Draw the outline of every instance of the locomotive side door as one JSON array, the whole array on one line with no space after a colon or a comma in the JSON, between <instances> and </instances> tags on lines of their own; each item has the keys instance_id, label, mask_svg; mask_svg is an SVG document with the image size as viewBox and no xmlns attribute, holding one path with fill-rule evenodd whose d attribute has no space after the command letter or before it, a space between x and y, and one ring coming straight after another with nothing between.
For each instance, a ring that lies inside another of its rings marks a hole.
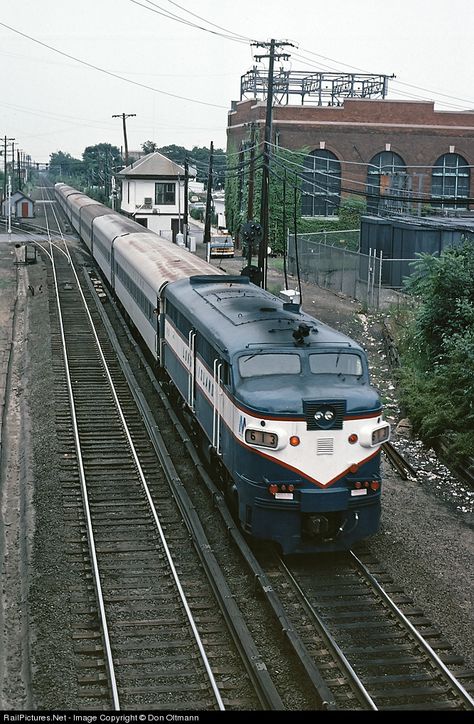
<instances>
[{"instance_id":1,"label":"locomotive side door","mask_svg":"<svg viewBox=\"0 0 474 724\"><path fill-rule=\"evenodd\" d=\"M195 409L195 401L196 379L196 330L191 329L188 335L188 349L187 353L188 375L188 381L187 402L190 408L194 413Z\"/></svg>"},{"instance_id":2,"label":"locomotive side door","mask_svg":"<svg viewBox=\"0 0 474 724\"><path fill-rule=\"evenodd\" d=\"M224 396L222 388L222 376L224 363L218 359L215 358L213 368L213 431L212 444L219 456L222 455L221 446L222 423Z\"/></svg>"}]
</instances>

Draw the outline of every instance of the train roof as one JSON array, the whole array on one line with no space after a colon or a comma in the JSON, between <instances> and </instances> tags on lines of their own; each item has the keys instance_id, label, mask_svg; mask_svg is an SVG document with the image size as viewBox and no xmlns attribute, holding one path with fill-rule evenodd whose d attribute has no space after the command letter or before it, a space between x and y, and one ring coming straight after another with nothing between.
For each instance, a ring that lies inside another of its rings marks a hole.
<instances>
[{"instance_id":1,"label":"train roof","mask_svg":"<svg viewBox=\"0 0 474 724\"><path fill-rule=\"evenodd\" d=\"M293 333L299 329L305 332L304 324L309 328L308 333L304 338L304 346L312 348L333 346L350 348L361 351L361 347L353 340L300 310L292 308L274 295L249 282L248 277L236 276L217 276L213 275L194 277L174 282L167 287L166 297L178 307L198 329L204 325L209 337L221 350L226 351L230 356L239 351L245 350L288 347L289 349L302 348L295 340Z\"/></svg>"},{"instance_id":2,"label":"train roof","mask_svg":"<svg viewBox=\"0 0 474 724\"><path fill-rule=\"evenodd\" d=\"M94 220L99 217L106 216L110 216L116 214L111 209L97 202L81 209L81 220L87 219L89 221Z\"/></svg>"},{"instance_id":3,"label":"train roof","mask_svg":"<svg viewBox=\"0 0 474 724\"><path fill-rule=\"evenodd\" d=\"M157 293L168 283L188 278L194 275L220 274L218 270L187 250L151 232L138 234L130 234L117 239L114 246L116 258L121 255L128 263Z\"/></svg>"},{"instance_id":4,"label":"train roof","mask_svg":"<svg viewBox=\"0 0 474 724\"><path fill-rule=\"evenodd\" d=\"M133 220L109 209L108 210L109 213L101 214L98 209L96 214L95 212L94 228L103 232L111 242L116 237L133 234L143 234L152 235L156 240L159 239L158 235L152 233L145 227L139 224Z\"/></svg>"}]
</instances>

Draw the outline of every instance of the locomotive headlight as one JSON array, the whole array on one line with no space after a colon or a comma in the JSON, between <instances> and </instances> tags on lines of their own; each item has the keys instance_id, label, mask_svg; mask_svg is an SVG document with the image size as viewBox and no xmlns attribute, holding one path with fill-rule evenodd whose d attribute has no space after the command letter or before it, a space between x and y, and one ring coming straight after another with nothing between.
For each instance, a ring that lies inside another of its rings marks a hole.
<instances>
[{"instance_id":1,"label":"locomotive headlight","mask_svg":"<svg viewBox=\"0 0 474 724\"><path fill-rule=\"evenodd\" d=\"M381 444L385 442L389 439L390 435L390 428L389 423L383 427L377 429L372 432L372 445L377 445Z\"/></svg>"},{"instance_id":2,"label":"locomotive headlight","mask_svg":"<svg viewBox=\"0 0 474 724\"><path fill-rule=\"evenodd\" d=\"M334 413L330 410L329 410L324 413L324 419L328 421L330 421L334 419Z\"/></svg>"},{"instance_id":3,"label":"locomotive headlight","mask_svg":"<svg viewBox=\"0 0 474 724\"><path fill-rule=\"evenodd\" d=\"M361 445L365 447L375 447L380 445L389 440L390 436L390 423L384 423L375 427L369 426L363 428L359 434L359 440Z\"/></svg>"}]
</instances>

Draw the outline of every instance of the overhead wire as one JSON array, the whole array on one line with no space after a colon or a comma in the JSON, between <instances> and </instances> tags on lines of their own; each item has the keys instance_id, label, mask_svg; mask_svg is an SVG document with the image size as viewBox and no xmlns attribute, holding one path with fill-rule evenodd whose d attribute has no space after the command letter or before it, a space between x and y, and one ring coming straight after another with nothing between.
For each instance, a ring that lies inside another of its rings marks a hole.
<instances>
[{"instance_id":1,"label":"overhead wire","mask_svg":"<svg viewBox=\"0 0 474 724\"><path fill-rule=\"evenodd\" d=\"M225 106L183 96L159 89L125 77L84 60L56 48L0 21L1 26L39 45L92 69L125 82L151 91L157 93L180 100L183 100L205 106L227 110L227 107Z\"/></svg>"},{"instance_id":2,"label":"overhead wire","mask_svg":"<svg viewBox=\"0 0 474 724\"><path fill-rule=\"evenodd\" d=\"M395 200L399 201L404 198L407 201L438 204L443 203L451 203L457 205L474 202L474 198L468 197L437 196L417 194L402 189L402 192L408 195L404 197L400 195L390 194L371 193L367 191L362 191L355 189L346 188L341 185L340 191L344 193L362 196L367 198ZM304 170L297 172L292 169L292 173L301 180L306 181L318 188L318 184L313 183L304 178ZM281 168L287 168L277 156L271 156L271 162L276 162ZM319 186L320 189L328 191L323 187Z\"/></svg>"},{"instance_id":3,"label":"overhead wire","mask_svg":"<svg viewBox=\"0 0 474 724\"><path fill-rule=\"evenodd\" d=\"M149 11L180 23L181 24L221 37L228 40L242 44L248 44L248 40L233 34L218 32L194 23L166 10L151 0L145 0L153 7L150 7L137 0L130 0L130 2Z\"/></svg>"},{"instance_id":4,"label":"overhead wire","mask_svg":"<svg viewBox=\"0 0 474 724\"><path fill-rule=\"evenodd\" d=\"M393 85L401 85L406 86L432 94L460 101L464 103L474 105L474 101L456 96L452 96L438 91L435 91L402 81L395 79L391 81ZM336 64L344 66L351 69L351 71L358 71L367 74L367 70L343 62L314 52L307 49L299 49L304 53L318 57ZM301 54L293 53L294 57L300 58L313 65L317 66L316 62ZM326 68L335 72L343 72L332 66L326 66ZM460 108L462 107L454 104L443 104L440 100L438 105L448 105ZM408 94L404 94L400 91L396 91L403 95L410 95Z\"/></svg>"},{"instance_id":5,"label":"overhead wire","mask_svg":"<svg viewBox=\"0 0 474 724\"><path fill-rule=\"evenodd\" d=\"M307 157L309 154L307 152L294 150L282 147L274 143L269 142L271 147L277 150L281 150L288 154ZM343 163L346 165L366 166L371 166L374 168L379 168L378 166L369 162L361 161L349 161L337 159L339 163ZM405 168L433 169L438 167L435 165L426 165L408 164L404 164ZM467 169L474 168L474 164L464 164L456 168Z\"/></svg>"},{"instance_id":6,"label":"overhead wire","mask_svg":"<svg viewBox=\"0 0 474 724\"><path fill-rule=\"evenodd\" d=\"M223 27L208 20L202 17L182 6L172 0L167 0L170 4L175 6L193 16L207 23L212 26L224 31L232 35L248 42L256 42L250 38ZM151 2L151 0L146 1Z\"/></svg>"}]
</instances>

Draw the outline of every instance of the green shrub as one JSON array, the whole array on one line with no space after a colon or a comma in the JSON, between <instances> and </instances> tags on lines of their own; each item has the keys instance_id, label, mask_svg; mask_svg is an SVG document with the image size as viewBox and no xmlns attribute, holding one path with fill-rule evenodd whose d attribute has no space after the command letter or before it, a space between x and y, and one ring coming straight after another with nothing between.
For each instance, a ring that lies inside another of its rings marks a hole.
<instances>
[{"instance_id":1,"label":"green shrub","mask_svg":"<svg viewBox=\"0 0 474 724\"><path fill-rule=\"evenodd\" d=\"M402 403L411 419L414 428L426 442L431 443L442 437L448 443L453 462L460 462L464 458L474 454L474 244L467 241L462 246L445 250L439 258L423 254L417 262L415 275L407 283L408 289L417 296L419 303L408 322L405 334L400 346L401 357L400 382Z\"/></svg>"}]
</instances>

